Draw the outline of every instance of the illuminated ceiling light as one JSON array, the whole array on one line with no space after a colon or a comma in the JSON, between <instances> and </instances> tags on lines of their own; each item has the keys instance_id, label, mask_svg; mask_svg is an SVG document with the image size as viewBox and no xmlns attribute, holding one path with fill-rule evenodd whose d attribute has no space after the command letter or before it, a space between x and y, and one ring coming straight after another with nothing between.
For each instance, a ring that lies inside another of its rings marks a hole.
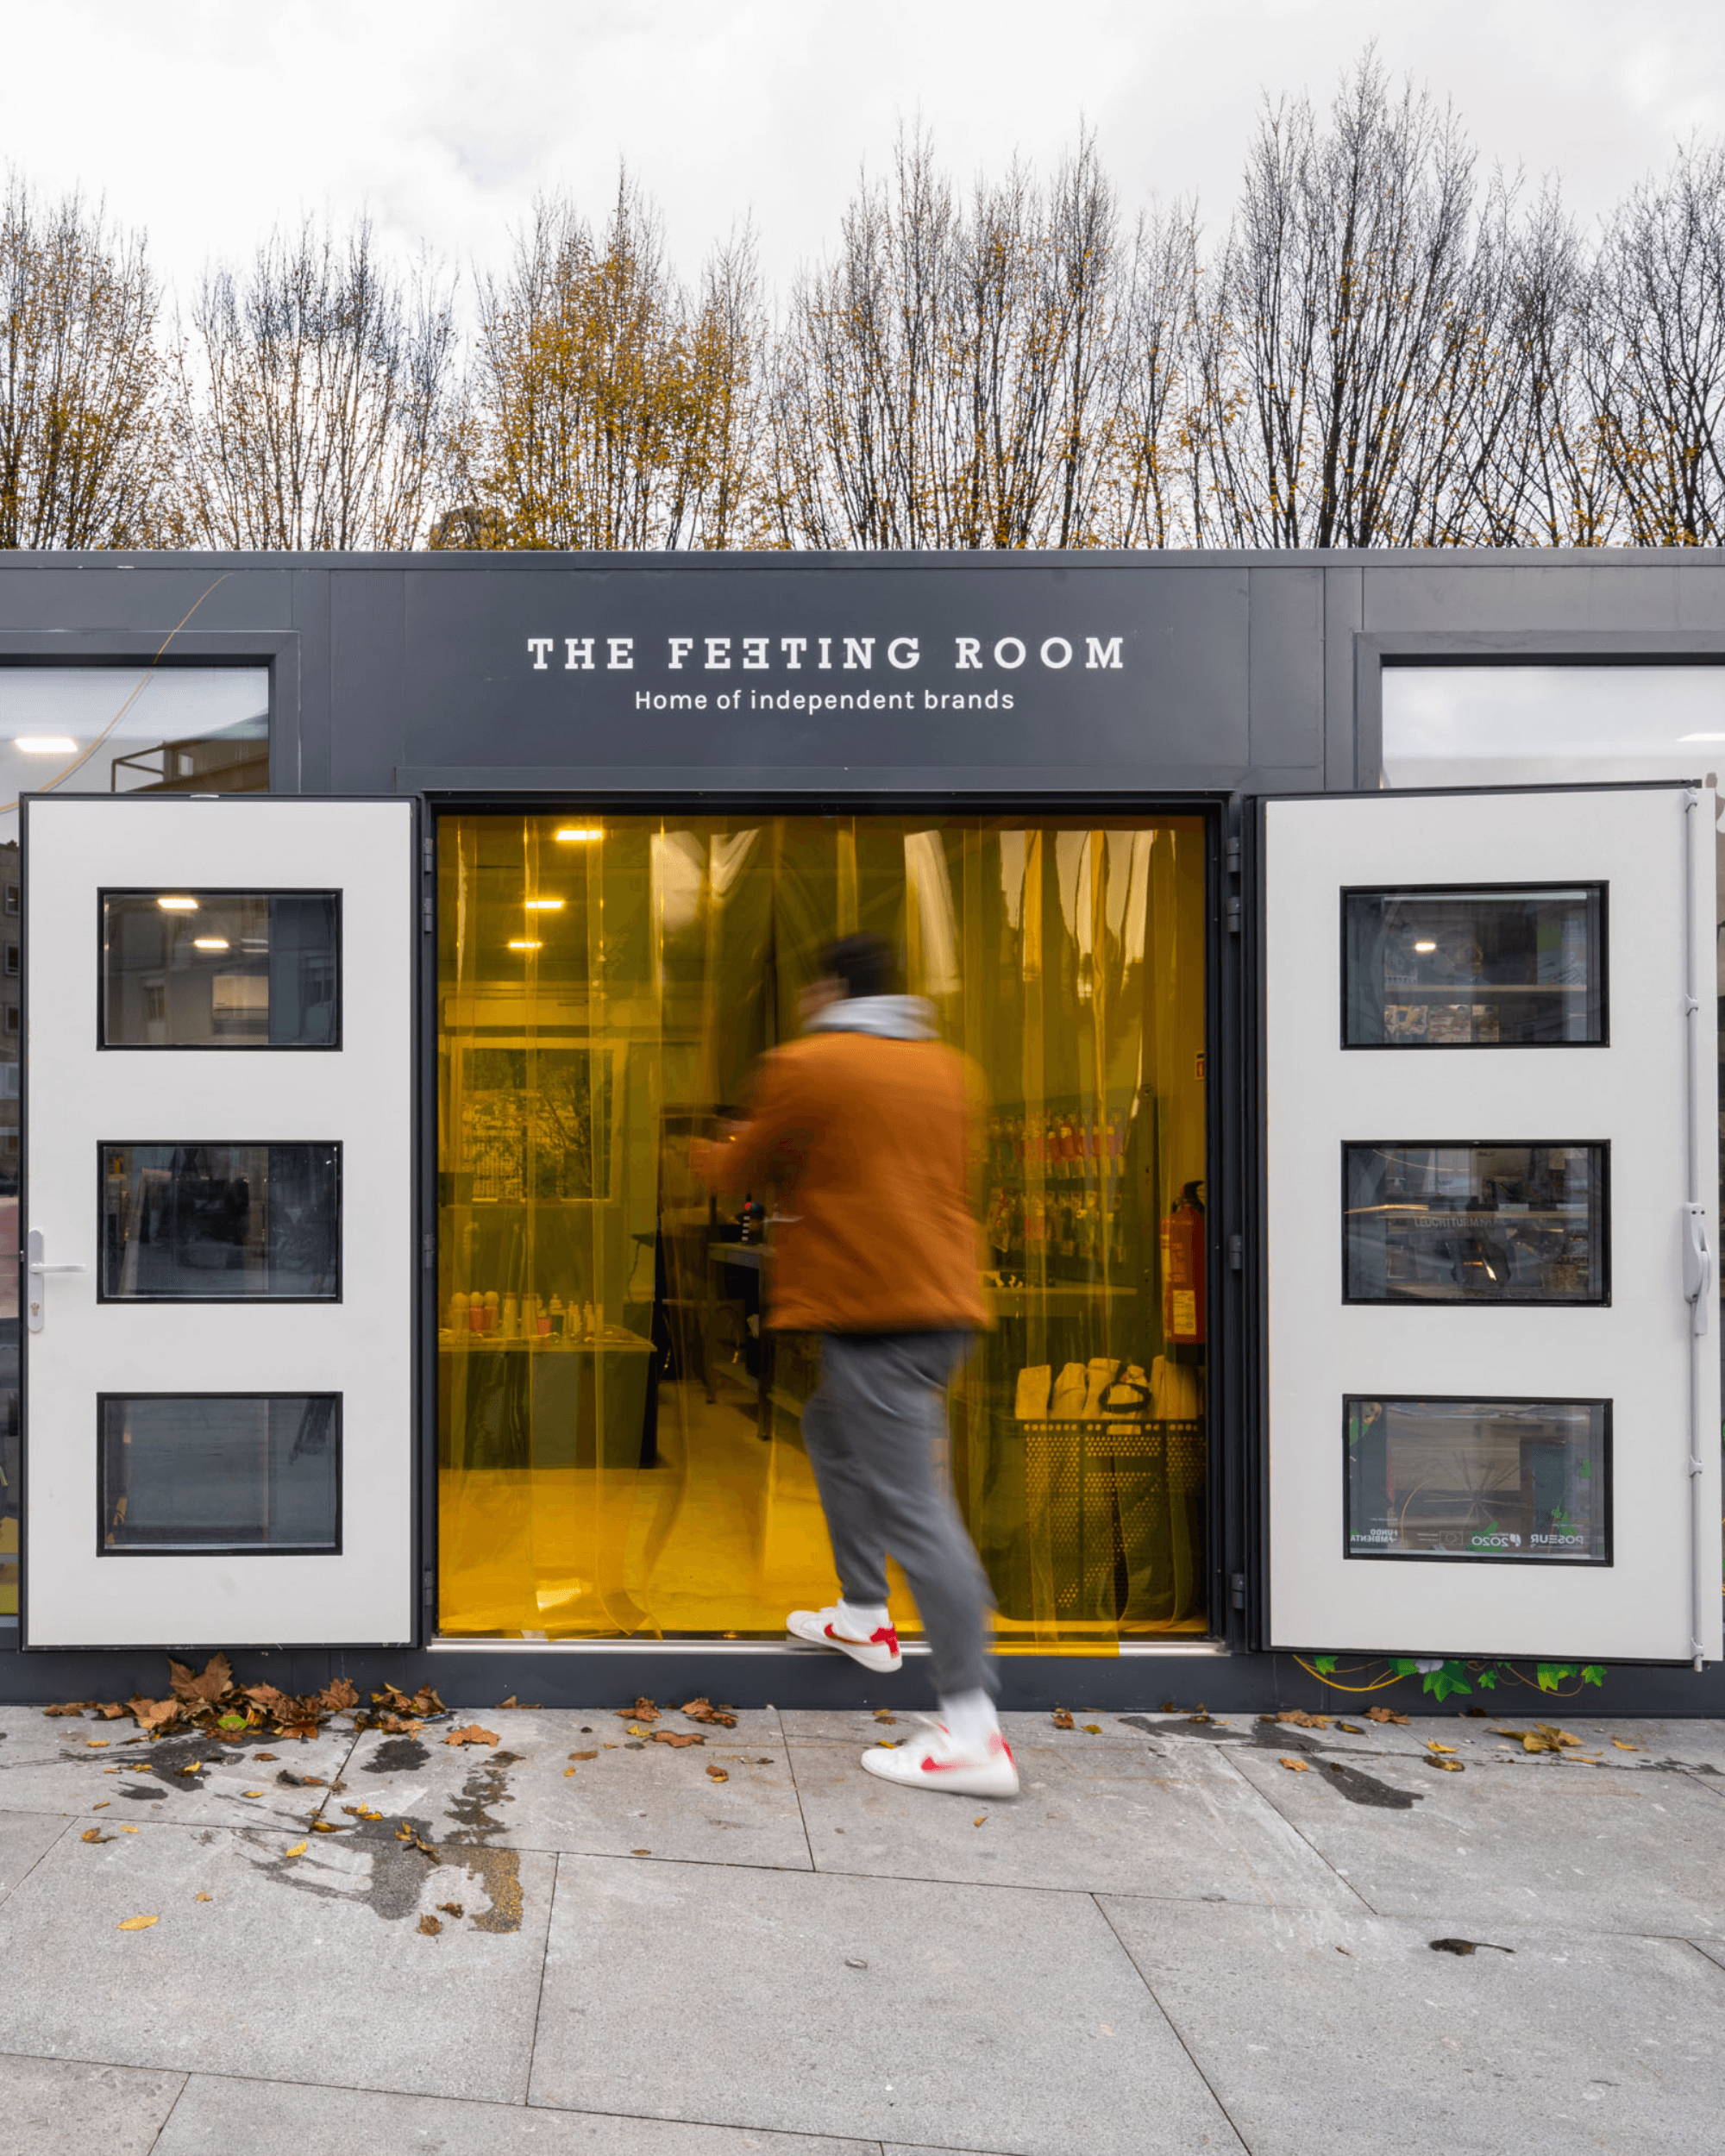
<instances>
[{"instance_id":1,"label":"illuminated ceiling light","mask_svg":"<svg viewBox=\"0 0 1725 2156\"><path fill-rule=\"evenodd\" d=\"M200 937L193 938L193 947L198 950L212 951L227 951L232 947L228 938L217 937Z\"/></svg>"},{"instance_id":2,"label":"illuminated ceiling light","mask_svg":"<svg viewBox=\"0 0 1725 2156\"><path fill-rule=\"evenodd\" d=\"M553 912L563 910L567 901L561 897L536 897L525 899L524 903L526 909L544 912Z\"/></svg>"},{"instance_id":3,"label":"illuminated ceiling light","mask_svg":"<svg viewBox=\"0 0 1725 2156\"><path fill-rule=\"evenodd\" d=\"M1428 954L1434 952L1438 947L1434 940L1421 940L1414 943L1412 947L1415 953Z\"/></svg>"},{"instance_id":4,"label":"illuminated ceiling light","mask_svg":"<svg viewBox=\"0 0 1725 2156\"><path fill-rule=\"evenodd\" d=\"M72 739L64 736L17 736L12 745L22 752L31 754L60 754L75 753L78 744Z\"/></svg>"},{"instance_id":5,"label":"illuminated ceiling light","mask_svg":"<svg viewBox=\"0 0 1725 2156\"><path fill-rule=\"evenodd\" d=\"M1725 743L1725 731L1699 731L1687 734L1678 738L1680 743Z\"/></svg>"},{"instance_id":6,"label":"illuminated ceiling light","mask_svg":"<svg viewBox=\"0 0 1725 2156\"><path fill-rule=\"evenodd\" d=\"M601 840L604 835L602 827L572 825L558 829L555 834L555 842L565 843L593 843Z\"/></svg>"},{"instance_id":7,"label":"illuminated ceiling light","mask_svg":"<svg viewBox=\"0 0 1725 2156\"><path fill-rule=\"evenodd\" d=\"M536 939L510 939L507 948L512 950L524 951L536 951L543 948L543 943Z\"/></svg>"},{"instance_id":8,"label":"illuminated ceiling light","mask_svg":"<svg viewBox=\"0 0 1725 2156\"><path fill-rule=\"evenodd\" d=\"M160 909L171 912L194 912L198 910L198 901L194 898L188 896L163 896L158 898L156 902Z\"/></svg>"}]
</instances>

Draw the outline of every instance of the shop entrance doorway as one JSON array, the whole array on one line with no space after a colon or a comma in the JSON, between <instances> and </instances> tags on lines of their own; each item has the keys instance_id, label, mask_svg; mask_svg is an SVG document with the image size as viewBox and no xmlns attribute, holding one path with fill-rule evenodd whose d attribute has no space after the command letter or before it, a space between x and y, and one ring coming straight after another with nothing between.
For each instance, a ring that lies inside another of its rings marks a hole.
<instances>
[{"instance_id":1,"label":"shop entrance doorway","mask_svg":"<svg viewBox=\"0 0 1725 2156\"><path fill-rule=\"evenodd\" d=\"M438 1617L444 1637L781 1639L787 1609L831 1598L831 1563L799 1421L816 1371L812 1342L767 1332L775 1192L715 1206L689 1173L688 1139L744 1099L754 1059L795 1030L797 1000L825 942L862 929L890 937L986 1095L976 1188L982 1269L996 1313L951 1398L950 1471L995 1589L1004 1644L1108 1652L1124 1639L1207 1632L1206 824L1198 815L610 813L575 804L554 812L446 814L438 837Z\"/></svg>"}]
</instances>

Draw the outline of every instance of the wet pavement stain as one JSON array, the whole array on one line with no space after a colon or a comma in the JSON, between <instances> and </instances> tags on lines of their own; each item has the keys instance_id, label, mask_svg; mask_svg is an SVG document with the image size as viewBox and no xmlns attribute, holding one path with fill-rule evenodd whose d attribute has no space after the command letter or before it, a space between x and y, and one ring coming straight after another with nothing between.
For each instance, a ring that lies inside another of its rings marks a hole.
<instances>
[{"instance_id":1,"label":"wet pavement stain","mask_svg":"<svg viewBox=\"0 0 1725 2156\"><path fill-rule=\"evenodd\" d=\"M524 1911L518 1852L486 1847L439 1847L434 1841L430 1821L410 1814L398 1819L364 1822L323 1846L361 1853L367 1863L337 1884L315 1876L304 1856L292 1859L272 1852L253 1867L261 1875L298 1892L337 1902L363 1904L383 1921L405 1922L418 1916L430 1874L439 1866L462 1870L484 1893L489 1904L467 1919L471 1928L496 1934L519 1931ZM430 1858L414 1842L399 1839L397 1830L403 1824L436 1852ZM242 1837L254 1848L267 1849L260 1832L248 1831Z\"/></svg>"},{"instance_id":2,"label":"wet pavement stain","mask_svg":"<svg viewBox=\"0 0 1725 2156\"><path fill-rule=\"evenodd\" d=\"M373 1774L386 1774L416 1771L428 1764L429 1754L425 1746L413 1738L392 1737L380 1745L364 1766L364 1771Z\"/></svg>"},{"instance_id":3,"label":"wet pavement stain","mask_svg":"<svg viewBox=\"0 0 1725 2156\"><path fill-rule=\"evenodd\" d=\"M506 1767L519 1763L521 1755L500 1750L469 1773L460 1795L451 1801L448 1814L457 1825L448 1839L455 1845L481 1844L485 1836L504 1832L505 1822L492 1816L488 1808L514 1802L507 1782Z\"/></svg>"},{"instance_id":4,"label":"wet pavement stain","mask_svg":"<svg viewBox=\"0 0 1725 2156\"><path fill-rule=\"evenodd\" d=\"M1278 1723L1253 1722L1248 1729L1239 1729L1217 1722L1154 1725L1145 1715L1121 1716L1121 1723L1157 1738L1169 1736L1189 1741L1195 1739L1222 1745L1239 1744L1277 1755L1291 1755L1311 1760L1326 1783L1352 1802L1374 1809L1408 1811L1424 1800L1421 1794L1402 1790L1350 1764L1327 1758L1320 1746L1294 1727Z\"/></svg>"}]
</instances>

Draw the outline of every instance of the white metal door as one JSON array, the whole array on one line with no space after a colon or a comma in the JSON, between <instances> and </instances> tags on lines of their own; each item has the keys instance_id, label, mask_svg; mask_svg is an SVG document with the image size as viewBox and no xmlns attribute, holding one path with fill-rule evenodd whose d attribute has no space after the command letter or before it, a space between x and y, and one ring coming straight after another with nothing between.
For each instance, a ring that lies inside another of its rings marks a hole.
<instances>
[{"instance_id":1,"label":"white metal door","mask_svg":"<svg viewBox=\"0 0 1725 2156\"><path fill-rule=\"evenodd\" d=\"M1713 795L1693 788L1652 787L1269 800L1263 825L1270 1644L1288 1649L1673 1660L1720 1653L1716 1099Z\"/></svg>"},{"instance_id":2,"label":"white metal door","mask_svg":"<svg viewBox=\"0 0 1725 2156\"><path fill-rule=\"evenodd\" d=\"M25 811L25 1641L29 1646L400 1643L411 1638L413 1445L413 809L411 802L135 797L30 799Z\"/></svg>"}]
</instances>

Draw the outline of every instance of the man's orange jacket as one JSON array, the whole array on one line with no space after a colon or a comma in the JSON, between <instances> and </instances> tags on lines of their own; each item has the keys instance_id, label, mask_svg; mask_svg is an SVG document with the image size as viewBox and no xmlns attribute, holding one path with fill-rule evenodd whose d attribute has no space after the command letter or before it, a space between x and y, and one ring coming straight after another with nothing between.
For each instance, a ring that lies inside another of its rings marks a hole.
<instances>
[{"instance_id":1,"label":"man's orange jacket","mask_svg":"<svg viewBox=\"0 0 1725 2156\"><path fill-rule=\"evenodd\" d=\"M768 1326L781 1330L851 1332L978 1328L989 1321L980 1283L981 1238L969 1196L975 1137L972 1073L963 1057L940 1042L818 1030L767 1054L759 1068L745 1126L730 1141L695 1141L692 1164L713 1189L735 1195L773 1194L775 1215L768 1291Z\"/></svg>"}]
</instances>

